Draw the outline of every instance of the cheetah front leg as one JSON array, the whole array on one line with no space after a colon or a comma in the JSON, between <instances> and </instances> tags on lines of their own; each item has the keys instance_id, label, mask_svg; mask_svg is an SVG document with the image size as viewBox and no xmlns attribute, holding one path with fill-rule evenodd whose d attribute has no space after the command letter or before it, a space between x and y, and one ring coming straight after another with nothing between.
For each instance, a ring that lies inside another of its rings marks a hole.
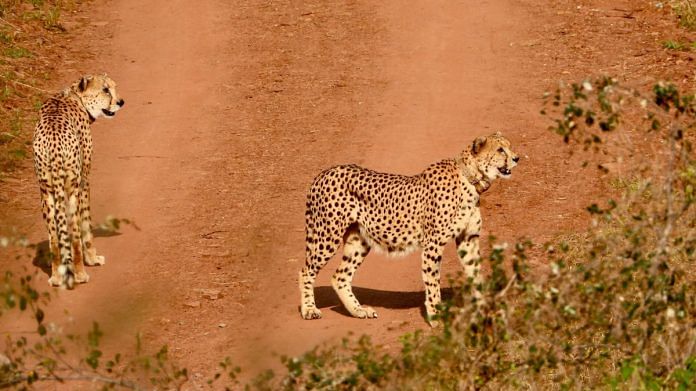
<instances>
[{"instance_id":1,"label":"cheetah front leg","mask_svg":"<svg viewBox=\"0 0 696 391\"><path fill-rule=\"evenodd\" d=\"M47 227L48 233L49 253L51 260L51 275L48 281L49 285L54 286L60 286L63 282L63 278L59 272L59 268L61 264L61 256L58 241L58 231L56 223L56 213L55 198L49 184L49 180L45 178L40 178L40 187L43 217Z\"/></svg>"},{"instance_id":2,"label":"cheetah front leg","mask_svg":"<svg viewBox=\"0 0 696 391\"><path fill-rule=\"evenodd\" d=\"M457 250L457 254L461 265L465 272L466 277L473 280L474 284L478 284L481 282L480 263L479 234L468 234L464 233L456 238Z\"/></svg>"},{"instance_id":3,"label":"cheetah front leg","mask_svg":"<svg viewBox=\"0 0 696 391\"><path fill-rule=\"evenodd\" d=\"M85 258L84 260L85 264L92 266L105 264L105 257L103 256L97 255L96 249L93 244L93 235L91 231L90 192L90 187L88 178L85 176L80 186L79 205L79 210L81 225L81 235Z\"/></svg>"},{"instance_id":4,"label":"cheetah front leg","mask_svg":"<svg viewBox=\"0 0 696 391\"><path fill-rule=\"evenodd\" d=\"M473 222L466 230L460 233L456 238L457 252L458 258L467 278L473 283L473 294L477 305L482 305L483 301L481 293L479 289L482 282L482 277L480 271L480 258L479 235L481 227L480 222L480 213L477 219L474 215Z\"/></svg>"},{"instance_id":5,"label":"cheetah front leg","mask_svg":"<svg viewBox=\"0 0 696 391\"><path fill-rule=\"evenodd\" d=\"M356 270L359 267L370 250L370 247L362 237L359 232L358 226L354 225L348 230L344 236L344 254L341 263L332 278L332 285L344 306L349 312L353 316L357 318L377 318L377 313L373 308L361 305L353 293L351 284Z\"/></svg>"},{"instance_id":6,"label":"cheetah front leg","mask_svg":"<svg viewBox=\"0 0 696 391\"><path fill-rule=\"evenodd\" d=\"M422 259L422 276L425 286L426 299L425 304L427 319L430 325L434 327L437 326L437 322L432 319L437 313L437 306L441 301L440 278L440 270L442 255L444 247L437 244L432 244L423 246Z\"/></svg>"}]
</instances>

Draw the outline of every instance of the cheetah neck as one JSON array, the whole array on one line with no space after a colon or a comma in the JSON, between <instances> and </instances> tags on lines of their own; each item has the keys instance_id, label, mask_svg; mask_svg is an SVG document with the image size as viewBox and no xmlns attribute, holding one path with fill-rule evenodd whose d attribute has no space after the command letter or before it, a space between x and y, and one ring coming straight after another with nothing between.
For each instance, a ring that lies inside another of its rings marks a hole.
<instances>
[{"instance_id":1,"label":"cheetah neck","mask_svg":"<svg viewBox=\"0 0 696 391\"><path fill-rule=\"evenodd\" d=\"M76 100L83 109L87 114L89 119L90 124L95 123L96 119L87 109L83 102L81 97L71 88L68 88L63 91L63 96Z\"/></svg>"},{"instance_id":2,"label":"cheetah neck","mask_svg":"<svg viewBox=\"0 0 696 391\"><path fill-rule=\"evenodd\" d=\"M464 154L456 159L457 163L460 168L462 176L472 185L476 188L477 193L482 194L490 188L490 183L479 170L477 166L470 155Z\"/></svg>"}]
</instances>

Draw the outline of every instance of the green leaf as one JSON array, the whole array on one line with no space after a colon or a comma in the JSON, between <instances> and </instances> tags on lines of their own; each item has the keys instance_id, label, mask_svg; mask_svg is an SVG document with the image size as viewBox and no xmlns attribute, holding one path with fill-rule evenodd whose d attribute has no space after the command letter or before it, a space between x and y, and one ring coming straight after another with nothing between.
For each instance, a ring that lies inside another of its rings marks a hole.
<instances>
[{"instance_id":1,"label":"green leaf","mask_svg":"<svg viewBox=\"0 0 696 391\"><path fill-rule=\"evenodd\" d=\"M38 323L42 323L42 322L44 319L45 315L42 309L38 308L37 308L35 313L35 317Z\"/></svg>"}]
</instances>

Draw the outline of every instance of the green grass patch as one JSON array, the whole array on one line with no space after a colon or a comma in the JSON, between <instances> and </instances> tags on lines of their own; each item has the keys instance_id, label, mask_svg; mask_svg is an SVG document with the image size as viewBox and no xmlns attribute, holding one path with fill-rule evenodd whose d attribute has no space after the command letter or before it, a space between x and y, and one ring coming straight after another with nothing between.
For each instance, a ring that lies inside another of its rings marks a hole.
<instances>
[{"instance_id":1,"label":"green grass patch","mask_svg":"<svg viewBox=\"0 0 696 391\"><path fill-rule=\"evenodd\" d=\"M4 29L0 29L0 43L8 45L12 44L14 41L14 37L15 37L14 33L8 30Z\"/></svg>"},{"instance_id":2,"label":"green grass patch","mask_svg":"<svg viewBox=\"0 0 696 391\"><path fill-rule=\"evenodd\" d=\"M690 47L678 41L672 40L668 40L664 42L663 41L663 46L665 49L674 50L680 50L678 51L684 50L688 50L689 48Z\"/></svg>"},{"instance_id":3,"label":"green grass patch","mask_svg":"<svg viewBox=\"0 0 696 391\"><path fill-rule=\"evenodd\" d=\"M60 23L60 17L61 13L60 8L56 7L46 7L39 9L27 12L24 14L23 18L27 20L37 21L41 22L46 29L53 30L58 30L65 31L64 27Z\"/></svg>"},{"instance_id":4,"label":"green grass patch","mask_svg":"<svg viewBox=\"0 0 696 391\"><path fill-rule=\"evenodd\" d=\"M694 49L696 49L696 41L688 43L689 42L683 42L672 40L668 40L662 43L664 44L662 45L665 49L683 51L688 51Z\"/></svg>"},{"instance_id":5,"label":"green grass patch","mask_svg":"<svg viewBox=\"0 0 696 391\"><path fill-rule=\"evenodd\" d=\"M32 54L28 49L21 47L10 47L3 50L3 55L14 59L23 58L27 58L32 56Z\"/></svg>"}]
</instances>

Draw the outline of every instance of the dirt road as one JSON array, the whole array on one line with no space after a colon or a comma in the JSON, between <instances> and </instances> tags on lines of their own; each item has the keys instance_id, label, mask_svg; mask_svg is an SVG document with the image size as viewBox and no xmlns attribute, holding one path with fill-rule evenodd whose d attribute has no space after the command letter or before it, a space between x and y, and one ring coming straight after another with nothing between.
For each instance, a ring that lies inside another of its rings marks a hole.
<instances>
[{"instance_id":1,"label":"dirt road","mask_svg":"<svg viewBox=\"0 0 696 391\"><path fill-rule=\"evenodd\" d=\"M568 157L559 140L549 137L539 113L540 95L549 82L523 42L535 38L536 24L529 5L516 1L483 1L473 5L443 1L391 2L294 1L289 3L161 0L146 1L102 1L91 11L94 22L77 43L96 52L93 60L63 74L64 83L74 79L76 72L107 71L116 81L127 106L111 121L101 120L94 124L93 207L97 221L109 214L135 220L141 231L126 227L121 235L97 238L96 246L108 261L104 267L90 268L91 282L59 296L54 312L70 311L73 327L83 328L94 319L104 327L111 347L123 347L141 330L151 348L167 342L174 357L193 370L195 382L209 373L212 361L231 355L248 377L260 369L278 366L277 354L297 354L350 332L367 334L389 346L406 331L427 327L422 317L423 286L420 278L418 255L398 260L371 254L353 282L359 300L378 309L379 319L359 320L348 317L327 282L338 262L332 261L318 279L317 298L325 319L307 322L299 318L296 276L304 257L303 221L305 190L315 174L329 165L353 162L384 171L414 175L430 163L456 154L476 136L501 129L524 158L510 181L496 183L483 199L484 235L494 234L502 241L531 236L537 243L551 239L550 233L583 225L581 207L595 185L582 179L579 167L567 164ZM445 255L445 272L458 271L452 247ZM37 213L33 239L43 240L43 226ZM216 301L202 297L205 289L221 292Z\"/></svg>"}]
</instances>

